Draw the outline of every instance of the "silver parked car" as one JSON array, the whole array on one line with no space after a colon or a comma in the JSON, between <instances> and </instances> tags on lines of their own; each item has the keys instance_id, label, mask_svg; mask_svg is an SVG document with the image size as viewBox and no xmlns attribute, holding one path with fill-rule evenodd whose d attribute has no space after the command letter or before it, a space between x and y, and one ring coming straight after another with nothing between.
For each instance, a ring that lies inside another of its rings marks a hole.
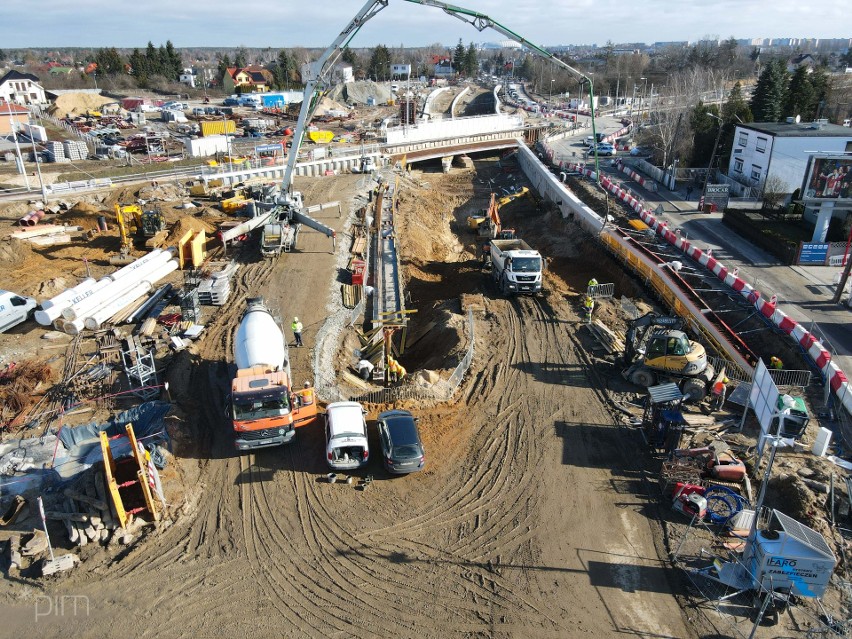
<instances>
[{"instance_id":1,"label":"silver parked car","mask_svg":"<svg viewBox=\"0 0 852 639\"><path fill-rule=\"evenodd\" d=\"M425 454L418 430L416 420L410 412L402 410L393 410L380 413L378 417L378 427L379 437L383 452L384 465L389 472L399 474L415 472L423 469L425 465Z\"/></svg>"},{"instance_id":2,"label":"silver parked car","mask_svg":"<svg viewBox=\"0 0 852 639\"><path fill-rule=\"evenodd\" d=\"M369 458L369 451L366 422L364 416L366 412L359 403L349 401L330 403L326 409L325 420L326 453L328 466L335 470L352 470L366 465Z\"/></svg>"}]
</instances>

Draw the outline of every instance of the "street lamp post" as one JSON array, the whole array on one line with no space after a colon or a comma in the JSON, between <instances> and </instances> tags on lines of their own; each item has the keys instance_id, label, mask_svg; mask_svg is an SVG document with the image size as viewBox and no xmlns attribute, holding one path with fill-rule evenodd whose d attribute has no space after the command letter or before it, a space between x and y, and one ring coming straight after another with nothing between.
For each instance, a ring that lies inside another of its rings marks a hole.
<instances>
[{"instance_id":1,"label":"street lamp post","mask_svg":"<svg viewBox=\"0 0 852 639\"><path fill-rule=\"evenodd\" d=\"M700 202L701 206L705 206L706 193L707 187L714 162L717 149L720 140L724 122L721 117L707 111L705 114L717 120L719 124L716 139L712 151L704 181L701 198Z\"/></svg>"},{"instance_id":2,"label":"street lamp post","mask_svg":"<svg viewBox=\"0 0 852 639\"><path fill-rule=\"evenodd\" d=\"M553 90L553 85L556 79L552 78L550 80L550 89L549 102L552 102Z\"/></svg>"},{"instance_id":3,"label":"street lamp post","mask_svg":"<svg viewBox=\"0 0 852 639\"><path fill-rule=\"evenodd\" d=\"M640 99L640 115L644 120L644 114L645 100L647 92L647 77L641 77L640 80L644 81L643 90L642 95Z\"/></svg>"}]
</instances>

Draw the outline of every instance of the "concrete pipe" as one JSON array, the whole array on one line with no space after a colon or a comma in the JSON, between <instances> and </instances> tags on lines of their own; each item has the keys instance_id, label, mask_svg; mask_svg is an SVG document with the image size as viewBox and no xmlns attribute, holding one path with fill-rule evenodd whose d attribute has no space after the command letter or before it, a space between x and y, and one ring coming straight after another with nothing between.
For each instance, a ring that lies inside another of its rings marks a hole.
<instances>
[{"instance_id":1,"label":"concrete pipe","mask_svg":"<svg viewBox=\"0 0 852 639\"><path fill-rule=\"evenodd\" d=\"M84 319L84 326L90 330L97 330L107 320L153 289L156 282L178 268L178 263L172 260L150 275L146 280L140 281L122 294L97 309Z\"/></svg>"},{"instance_id":2,"label":"concrete pipe","mask_svg":"<svg viewBox=\"0 0 852 639\"><path fill-rule=\"evenodd\" d=\"M94 294L77 304L63 310L62 315L66 320L74 320L80 317L85 317L88 313L120 295L129 288L143 279L167 262L172 259L172 253L168 251L163 251L130 273L126 273L121 277L109 283L109 285L99 290Z\"/></svg>"},{"instance_id":3,"label":"concrete pipe","mask_svg":"<svg viewBox=\"0 0 852 639\"><path fill-rule=\"evenodd\" d=\"M152 260L164 252L162 249L155 249L142 257L114 272L109 276L114 280L118 280L132 273ZM169 251L174 251L174 249L169 249Z\"/></svg>"},{"instance_id":4,"label":"concrete pipe","mask_svg":"<svg viewBox=\"0 0 852 639\"><path fill-rule=\"evenodd\" d=\"M36 311L35 316L36 321L43 326L47 326L60 316L63 309L74 303L73 298L77 295L90 290L96 282L93 278L88 278L76 286L68 289L58 295L43 302L40 309Z\"/></svg>"}]
</instances>

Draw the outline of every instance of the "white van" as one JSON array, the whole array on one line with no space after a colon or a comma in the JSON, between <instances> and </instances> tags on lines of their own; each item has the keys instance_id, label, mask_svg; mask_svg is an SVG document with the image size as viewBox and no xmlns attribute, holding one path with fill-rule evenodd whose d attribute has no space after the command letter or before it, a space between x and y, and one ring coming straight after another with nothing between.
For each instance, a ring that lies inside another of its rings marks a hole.
<instances>
[{"instance_id":1,"label":"white van","mask_svg":"<svg viewBox=\"0 0 852 639\"><path fill-rule=\"evenodd\" d=\"M28 319L33 313L37 304L36 300L33 298L21 296L8 291L0 291L0 332L4 332L10 328Z\"/></svg>"},{"instance_id":2,"label":"white van","mask_svg":"<svg viewBox=\"0 0 852 639\"><path fill-rule=\"evenodd\" d=\"M239 98L239 106L253 106L255 107L262 106L262 101L260 96L256 95L244 95Z\"/></svg>"}]
</instances>

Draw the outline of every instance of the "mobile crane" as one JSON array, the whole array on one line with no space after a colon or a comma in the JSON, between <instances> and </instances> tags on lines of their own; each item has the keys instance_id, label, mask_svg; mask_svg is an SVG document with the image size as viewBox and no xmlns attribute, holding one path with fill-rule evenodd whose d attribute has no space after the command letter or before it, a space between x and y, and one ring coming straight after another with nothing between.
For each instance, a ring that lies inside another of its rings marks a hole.
<instances>
[{"instance_id":1,"label":"mobile crane","mask_svg":"<svg viewBox=\"0 0 852 639\"><path fill-rule=\"evenodd\" d=\"M304 94L280 190L273 200L258 203L259 214L246 222L220 233L220 237L224 244L270 222L279 222L305 224L333 238L336 234L333 230L303 212L301 193L292 190L292 182L298 155L308 124L320 102L334 65L362 26L388 6L390 0L368 0L332 43L315 62L309 64L303 76L305 84ZM480 32L490 28L515 41L554 65L567 71L588 87L592 128L592 134L596 136L595 125L593 84L591 78L566 63L546 50L536 45L484 14L435 0L404 0L409 3L438 8L472 26ZM595 166L598 182L600 174L597 150L595 150Z\"/></svg>"}]
</instances>

